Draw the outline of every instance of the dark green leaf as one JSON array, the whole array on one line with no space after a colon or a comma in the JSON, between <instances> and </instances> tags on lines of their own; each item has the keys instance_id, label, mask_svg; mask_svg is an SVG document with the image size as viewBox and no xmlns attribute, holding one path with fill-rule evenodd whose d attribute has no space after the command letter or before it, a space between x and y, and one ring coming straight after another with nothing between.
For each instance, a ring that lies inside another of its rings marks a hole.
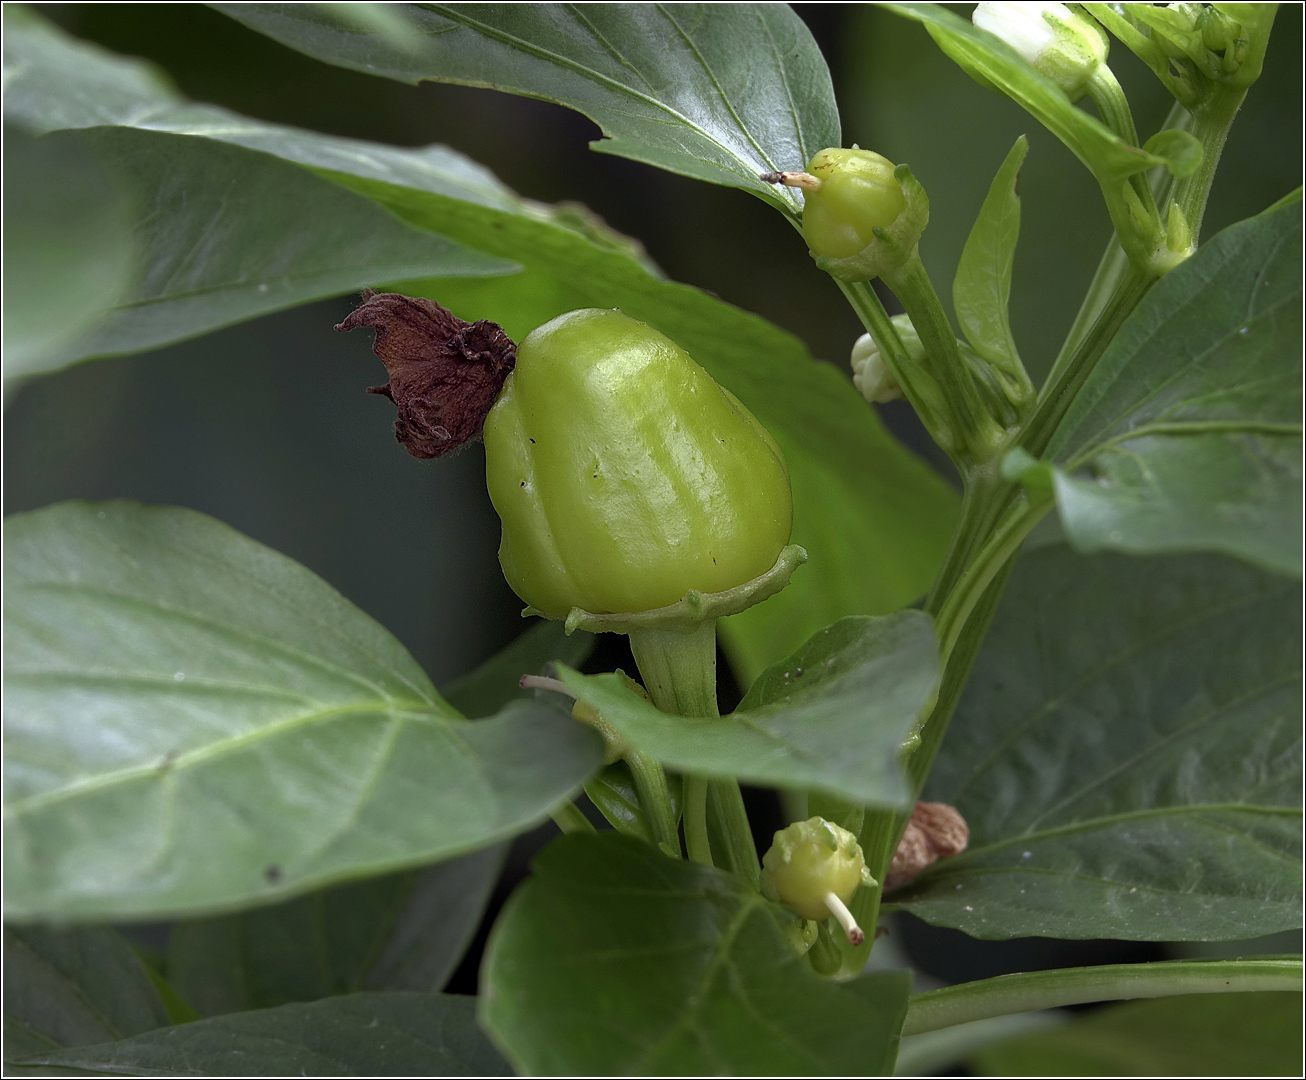
<instances>
[{"instance_id":1,"label":"dark green leaf","mask_svg":"<svg viewBox=\"0 0 1306 1080\"><path fill-rule=\"evenodd\" d=\"M171 931L167 971L174 985L205 1017L366 990L438 991L444 986L475 932L504 860L505 849L497 846L421 870L380 876L231 916L177 923Z\"/></svg>"},{"instance_id":2,"label":"dark green leaf","mask_svg":"<svg viewBox=\"0 0 1306 1080\"><path fill-rule=\"evenodd\" d=\"M818 633L797 653L763 673L733 715L716 718L684 718L663 713L630 690L617 675L580 676L564 669L559 675L569 688L599 709L605 719L635 747L679 771L794 788L819 788L864 804L901 805L909 795L898 764L900 750L934 692L938 677L937 647L930 618L910 609L884 618L849 617Z\"/></svg>"},{"instance_id":3,"label":"dark green leaf","mask_svg":"<svg viewBox=\"0 0 1306 1080\"><path fill-rule=\"evenodd\" d=\"M208 1019L98 1046L41 1055L28 1063L73 1067L97 1072L141 1076L403 1076L511 1076L508 1066L475 1024L475 998L422 993L361 993L319 1001Z\"/></svg>"},{"instance_id":4,"label":"dark green leaf","mask_svg":"<svg viewBox=\"0 0 1306 1080\"><path fill-rule=\"evenodd\" d=\"M44 929L6 927L4 933L4 1055L6 1062L55 1049L111 1041L169 1025L168 1014L146 970L128 942L112 929L87 929L62 932Z\"/></svg>"},{"instance_id":5,"label":"dark green leaf","mask_svg":"<svg viewBox=\"0 0 1306 1080\"><path fill-rule=\"evenodd\" d=\"M977 353L1004 372L1021 371L1019 355L1010 327L1008 310L1013 262L1020 229L1020 201L1017 191L1017 179L1028 148L1028 140L1023 136L1018 139L997 173L962 252L953 286L953 301L960 327Z\"/></svg>"},{"instance_id":6,"label":"dark green leaf","mask_svg":"<svg viewBox=\"0 0 1306 1080\"><path fill-rule=\"evenodd\" d=\"M1167 158L1132 147L1093 116L1072 104L1067 95L1005 42L937 3L891 3L883 5L898 14L923 23L943 51L980 83L993 86L1020 104L1063 142L1098 177L1119 180L1157 165L1174 166ZM1163 149L1175 149L1168 143Z\"/></svg>"},{"instance_id":7,"label":"dark green leaf","mask_svg":"<svg viewBox=\"0 0 1306 1080\"><path fill-rule=\"evenodd\" d=\"M1111 555L1082 558L1058 543L1025 555L1017 568L931 775L926 797L956 805L971 826L970 850L938 863L896 896L921 918L984 938L1028 936L1177 940L1239 939L1301 925L1300 591L1288 581L1229 560L1206 555L1147 560Z\"/></svg>"},{"instance_id":8,"label":"dark green leaf","mask_svg":"<svg viewBox=\"0 0 1306 1080\"><path fill-rule=\"evenodd\" d=\"M7 393L22 379L58 361L130 287L137 265L128 203L87 146L65 140L36 139L6 126L4 137L4 266L4 368Z\"/></svg>"},{"instance_id":9,"label":"dark green leaf","mask_svg":"<svg viewBox=\"0 0 1306 1080\"><path fill-rule=\"evenodd\" d=\"M586 660L593 648L594 635L580 630L567 637L562 622L538 619L535 624L494 657L442 690L443 697L467 717L489 716L525 694L518 683L523 674L549 674L545 669L556 660L576 668Z\"/></svg>"},{"instance_id":10,"label":"dark green leaf","mask_svg":"<svg viewBox=\"0 0 1306 1080\"><path fill-rule=\"evenodd\" d=\"M784 912L734 877L714 869L666 857L647 844L615 833L562 836L536 860L534 877L513 896L492 933L483 972L482 1020L521 1071L534 1075L882 1075L891 1071L910 982L905 972L879 973L841 984L820 978L789 946L780 930Z\"/></svg>"},{"instance_id":11,"label":"dark green leaf","mask_svg":"<svg viewBox=\"0 0 1306 1080\"><path fill-rule=\"evenodd\" d=\"M983 1076L1198 1076L1299 1076L1302 1051L1302 995L1284 992L1199 995L1131 1003L1104 1009L1054 1029L1027 1034L982 1049L972 1060Z\"/></svg>"},{"instance_id":12,"label":"dark green leaf","mask_svg":"<svg viewBox=\"0 0 1306 1080\"><path fill-rule=\"evenodd\" d=\"M490 844L532 825L583 782L599 765L602 747L593 732L544 706L522 701L484 721L466 722L437 695L423 671L393 637L308 570L202 514L126 503L67 503L6 520L5 880L7 913L12 919L141 917L216 912L287 897L325 884L452 856Z\"/></svg>"},{"instance_id":13,"label":"dark green leaf","mask_svg":"<svg viewBox=\"0 0 1306 1080\"><path fill-rule=\"evenodd\" d=\"M1224 230L1153 287L1113 341L1068 412L1049 447L1060 514L1069 538L1081 550L1115 549L1139 553L1208 550L1224 552L1280 572L1300 572L1302 541L1301 405L1302 351L1301 202L1299 198Z\"/></svg>"},{"instance_id":14,"label":"dark green leaf","mask_svg":"<svg viewBox=\"0 0 1306 1080\"><path fill-rule=\"evenodd\" d=\"M127 225L140 260L139 278L126 294L103 298L94 331L70 336L61 349L43 351L39 365L21 360L17 375L52 369L85 358L135 352L191 337L249 318L400 277L437 273L491 275L513 272L515 265L404 225L368 201L270 155L207 139L188 138L168 132L186 112L177 98L142 80L140 68L61 39L30 15L5 9L6 69L15 72L5 96L6 119L34 131L90 127L114 106L135 109L134 126L51 133L42 140L54 154L94 158L131 210ZM243 128L244 121L216 110L199 110L198 120ZM92 100L105 84L122 86L106 103ZM90 244L78 251L84 261L93 257Z\"/></svg>"},{"instance_id":15,"label":"dark green leaf","mask_svg":"<svg viewBox=\"0 0 1306 1080\"><path fill-rule=\"evenodd\" d=\"M406 283L403 290L434 296L461 315L495 320L517 338L559 314L580 307L619 307L670 336L743 401L775 436L787 459L795 493L794 541L809 550L812 566L777 597L723 623L724 639L743 682L799 646L808 636L847 614L890 613L925 592L938 569L956 513L956 496L939 476L889 436L849 381L829 365L815 363L800 341L775 326L690 288L665 281L644 260L635 245L574 208L547 209L521 200L476 164L443 147L404 150L263 124L204 106L183 105L164 95L140 66L76 45L26 15L24 35L8 34L5 43L24 61L7 86L4 107L27 121L76 126L135 123L145 115L151 128L238 144L309 166L379 202L412 224L528 268L480 288L465 277Z\"/></svg>"},{"instance_id":16,"label":"dark green leaf","mask_svg":"<svg viewBox=\"0 0 1306 1080\"><path fill-rule=\"evenodd\" d=\"M619 4L578 6L558 4L425 4L400 7L410 26L407 42L363 30L328 5L277 4L245 5L218 3L211 6L300 51L327 62L412 83L429 80L481 86L555 102L581 111L609 137L593 147L703 180L743 188L791 215L801 210L801 200L793 190L761 182L760 173L802 168L820 148L841 145L837 108L825 60L800 18L786 4Z\"/></svg>"}]
</instances>

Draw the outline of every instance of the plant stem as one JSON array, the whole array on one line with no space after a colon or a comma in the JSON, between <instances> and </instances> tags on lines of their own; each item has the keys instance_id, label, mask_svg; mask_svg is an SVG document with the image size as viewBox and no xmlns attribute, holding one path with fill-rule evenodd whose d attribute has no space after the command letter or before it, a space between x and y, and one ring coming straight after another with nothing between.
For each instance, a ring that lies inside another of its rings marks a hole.
<instances>
[{"instance_id":1,"label":"plant stem","mask_svg":"<svg viewBox=\"0 0 1306 1080\"><path fill-rule=\"evenodd\" d=\"M655 842L668 851L680 852L680 840L665 773L660 763L642 752L632 749L622 756L632 772L640 805L652 831Z\"/></svg>"},{"instance_id":2,"label":"plant stem","mask_svg":"<svg viewBox=\"0 0 1306 1080\"><path fill-rule=\"evenodd\" d=\"M1055 376L1045 384L1034 411L1026 425L1020 445L1035 457L1041 456L1077 394L1093 371L1105 350L1154 280L1131 264L1126 270L1093 324L1077 345L1068 361Z\"/></svg>"},{"instance_id":3,"label":"plant stem","mask_svg":"<svg viewBox=\"0 0 1306 1080\"><path fill-rule=\"evenodd\" d=\"M1193 113L1192 132L1201 143L1203 151L1202 162L1193 173L1176 181L1173 197L1187 220L1194 242L1198 240L1211 185L1231 126L1246 96L1246 89L1237 90L1226 88L1216 93Z\"/></svg>"},{"instance_id":4,"label":"plant stem","mask_svg":"<svg viewBox=\"0 0 1306 1080\"><path fill-rule=\"evenodd\" d=\"M689 634L671 630L642 629L629 632L632 651L652 701L661 711L687 717L719 715L716 694L716 647L715 620L706 620ZM732 779L709 780L686 775L684 820L686 845L691 859L711 865L715 862L756 886L760 875L752 835L737 782ZM719 850L714 851L709 838L715 832Z\"/></svg>"},{"instance_id":5,"label":"plant stem","mask_svg":"<svg viewBox=\"0 0 1306 1080\"><path fill-rule=\"evenodd\" d=\"M911 996L902 1035L911 1035L998 1016L1097 1001L1163 997L1190 994L1303 990L1303 971L1301 958L1269 958L1261 959L1209 961L1172 961L1101 966L1012 974L966 983Z\"/></svg>"},{"instance_id":6,"label":"plant stem","mask_svg":"<svg viewBox=\"0 0 1306 1080\"><path fill-rule=\"evenodd\" d=\"M595 827L578 807L570 800L566 800L552 809L550 815L561 831L565 833L576 832L596 832Z\"/></svg>"},{"instance_id":7,"label":"plant stem","mask_svg":"<svg viewBox=\"0 0 1306 1080\"><path fill-rule=\"evenodd\" d=\"M1001 569L1016 553L1024 539L1054 504L1050 499L1036 505L1023 498L990 535L946 597L936 620L936 630L940 644L941 655L945 664L967 619L988 586Z\"/></svg>"},{"instance_id":8,"label":"plant stem","mask_svg":"<svg viewBox=\"0 0 1306 1080\"><path fill-rule=\"evenodd\" d=\"M687 775L683 778L684 790L684 803L685 845L690 860L712 867L713 862L706 824L707 781L700 777Z\"/></svg>"}]
</instances>

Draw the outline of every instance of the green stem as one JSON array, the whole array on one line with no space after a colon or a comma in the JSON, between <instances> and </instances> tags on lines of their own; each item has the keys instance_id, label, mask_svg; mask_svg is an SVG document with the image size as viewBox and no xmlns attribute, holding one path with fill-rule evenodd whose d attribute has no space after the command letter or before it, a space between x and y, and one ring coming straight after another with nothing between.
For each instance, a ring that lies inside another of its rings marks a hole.
<instances>
[{"instance_id":1,"label":"green stem","mask_svg":"<svg viewBox=\"0 0 1306 1080\"><path fill-rule=\"evenodd\" d=\"M673 810L665 773L659 762L641 752L631 749L624 755L624 759L631 770L640 805L652 830L655 842L670 853L680 854L680 842L675 814Z\"/></svg>"},{"instance_id":2,"label":"green stem","mask_svg":"<svg viewBox=\"0 0 1306 1080\"><path fill-rule=\"evenodd\" d=\"M706 817L707 797L707 781L699 777L687 775L683 777L684 789L684 815L686 850L690 859L703 865L712 866L713 862L707 829Z\"/></svg>"},{"instance_id":3,"label":"green stem","mask_svg":"<svg viewBox=\"0 0 1306 1080\"><path fill-rule=\"evenodd\" d=\"M1216 93L1193 113L1192 132L1201 143L1203 151L1202 162L1192 174L1177 180L1172 197L1186 218L1194 243L1198 241L1209 193L1230 128L1246 95L1246 89L1226 88Z\"/></svg>"},{"instance_id":4,"label":"green stem","mask_svg":"<svg viewBox=\"0 0 1306 1080\"><path fill-rule=\"evenodd\" d=\"M761 887L760 866L749 822L738 783L732 779L707 781L708 821L718 842L712 849L717 853L714 861L723 868L742 878L757 890Z\"/></svg>"},{"instance_id":5,"label":"green stem","mask_svg":"<svg viewBox=\"0 0 1306 1080\"><path fill-rule=\"evenodd\" d=\"M945 665L966 621L988 587L1004 565L1014 556L1024 539L1054 504L1050 499L1035 505L1024 499L990 535L946 597L936 620L936 630L940 644L940 651Z\"/></svg>"},{"instance_id":6,"label":"green stem","mask_svg":"<svg viewBox=\"0 0 1306 1080\"><path fill-rule=\"evenodd\" d=\"M561 831L565 833L578 832L596 832L595 827L578 807L569 799L556 806L550 811L550 815Z\"/></svg>"},{"instance_id":7,"label":"green stem","mask_svg":"<svg viewBox=\"0 0 1306 1080\"><path fill-rule=\"evenodd\" d=\"M653 703L662 711L688 717L719 715L716 694L716 649L715 620L707 619L691 632L651 629L632 630L629 635L632 651ZM712 780L687 776L684 814L686 845L691 859L711 865L715 862L756 886L760 875L750 828L737 782L732 779ZM709 838L714 832L719 842L715 857Z\"/></svg>"},{"instance_id":8,"label":"green stem","mask_svg":"<svg viewBox=\"0 0 1306 1080\"><path fill-rule=\"evenodd\" d=\"M1079 342L1067 363L1044 386L1035 409L1026 426L1020 445L1035 457L1041 456L1076 396L1096 366L1103 353L1155 279L1130 265L1089 330Z\"/></svg>"},{"instance_id":9,"label":"green stem","mask_svg":"<svg viewBox=\"0 0 1306 1080\"><path fill-rule=\"evenodd\" d=\"M993 1017L1097 1001L1163 997L1191 994L1276 991L1303 991L1303 971L1301 958L1268 958L1264 959L1210 961L1177 961L1099 966L1013 974L956 985L911 996L902 1035L913 1035Z\"/></svg>"},{"instance_id":10,"label":"green stem","mask_svg":"<svg viewBox=\"0 0 1306 1080\"><path fill-rule=\"evenodd\" d=\"M1117 135L1131 146L1138 146L1138 135L1126 95L1107 64L1101 64L1088 85L1088 93L1098 109L1104 123Z\"/></svg>"},{"instance_id":11,"label":"green stem","mask_svg":"<svg viewBox=\"0 0 1306 1080\"><path fill-rule=\"evenodd\" d=\"M914 248L905 262L883 278L903 305L925 349L929 373L938 384L945 398L950 418L960 437L961 447L970 458L982 462L992 457L1004 433L989 415L963 358L953 329L916 249Z\"/></svg>"}]
</instances>

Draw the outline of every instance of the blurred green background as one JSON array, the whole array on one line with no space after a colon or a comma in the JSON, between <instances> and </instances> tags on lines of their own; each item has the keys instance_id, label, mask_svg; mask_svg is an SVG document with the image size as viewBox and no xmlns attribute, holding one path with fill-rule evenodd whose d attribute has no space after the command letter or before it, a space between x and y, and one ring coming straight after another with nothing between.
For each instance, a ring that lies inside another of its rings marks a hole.
<instances>
[{"instance_id":1,"label":"blurred green background","mask_svg":"<svg viewBox=\"0 0 1306 1080\"><path fill-rule=\"evenodd\" d=\"M4 433L6 514L69 498L129 498L201 509L306 564L398 635L439 684L459 675L521 632L520 605L503 584L496 560L498 525L485 493L480 447L439 462L416 462L393 441L391 403L363 391L384 378L366 335L339 336L330 329L355 303L343 296L144 355L85 364L25 386L8 409ZM37 8L76 36L161 64L186 95L272 121L404 146L446 142L486 165L521 194L544 201L578 200L639 241L666 273L778 322L846 372L848 350L862 329L833 284L813 266L798 235L767 207L740 191L714 187L586 149L598 129L562 107L488 91L430 84L414 87L320 65L196 4L46 4ZM931 196L931 221L921 253L946 301L958 255L993 174L1017 135L1029 134L1032 146L1021 179L1025 221L1014 276L1012 323L1024 357L1037 381L1051 363L1109 233L1095 183L1071 155L1012 103L977 86L939 52L923 29L867 4L801 4L797 6L831 64L847 145L855 142L911 166ZM1302 7L1283 5L1264 70L1233 130L1206 219L1206 235L1267 206L1300 183ZM1048 943L977 943L917 927L901 931L907 944L929 932L937 975L951 980L1046 964ZM1111 59L1146 137L1168 112L1169 96L1141 63L1117 44ZM946 472L947 466L901 402L883 410L892 430ZM1079 943L1061 964L1124 958L1100 943Z\"/></svg>"}]
</instances>

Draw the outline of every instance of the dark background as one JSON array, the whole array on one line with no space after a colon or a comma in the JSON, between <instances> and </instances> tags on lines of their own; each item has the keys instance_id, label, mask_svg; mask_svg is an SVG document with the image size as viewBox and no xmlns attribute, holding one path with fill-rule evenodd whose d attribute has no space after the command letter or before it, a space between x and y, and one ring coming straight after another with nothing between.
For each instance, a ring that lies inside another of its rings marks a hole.
<instances>
[{"instance_id":1,"label":"dark background","mask_svg":"<svg viewBox=\"0 0 1306 1080\"><path fill-rule=\"evenodd\" d=\"M9 408L4 431L4 510L9 514L69 498L128 498L200 509L306 564L394 632L441 685L467 670L521 632L520 603L505 587L497 565L498 524L486 496L480 447L434 464L409 458L392 439L392 405L362 391L383 378L365 335L336 335L330 329L354 304L347 296L282 313L145 355L83 365L27 385ZM318 64L196 4L46 4L37 7L77 36L159 63L188 96L272 121L404 146L446 142L483 163L524 196L546 201L581 200L619 230L638 238L669 276L701 287L786 327L842 369L861 326L829 279L814 268L797 234L765 205L741 192L700 183L586 149L599 134L590 120L560 107L488 91L432 84L414 87ZM1050 365L1110 231L1094 181L1066 150L1014 104L977 86L938 51L922 28L865 4L798 4L832 69L847 145L855 142L911 165L931 196L931 221L920 248L945 302L958 254L994 172L1017 135L1028 133L1032 147L1021 177L1023 229L1013 282L1012 327L1036 382ZM1204 235L1260 210L1301 183L1302 7L1282 6L1264 70L1234 128L1212 195ZM1164 947L1123 943L979 942L902 918L892 935L928 973L950 982L1034 967L1158 958ZM1158 128L1171 103L1165 90L1127 50L1113 42L1111 65L1128 92L1143 137ZM906 406L895 402L884 414L900 437L947 471ZM550 825L518 841L497 903L553 829ZM751 797L762 837L781 824L775 802L760 792ZM607 634L593 669L622 664L621 640ZM472 992L474 964L470 958L450 989ZM723 708L739 691L723 684Z\"/></svg>"}]
</instances>

